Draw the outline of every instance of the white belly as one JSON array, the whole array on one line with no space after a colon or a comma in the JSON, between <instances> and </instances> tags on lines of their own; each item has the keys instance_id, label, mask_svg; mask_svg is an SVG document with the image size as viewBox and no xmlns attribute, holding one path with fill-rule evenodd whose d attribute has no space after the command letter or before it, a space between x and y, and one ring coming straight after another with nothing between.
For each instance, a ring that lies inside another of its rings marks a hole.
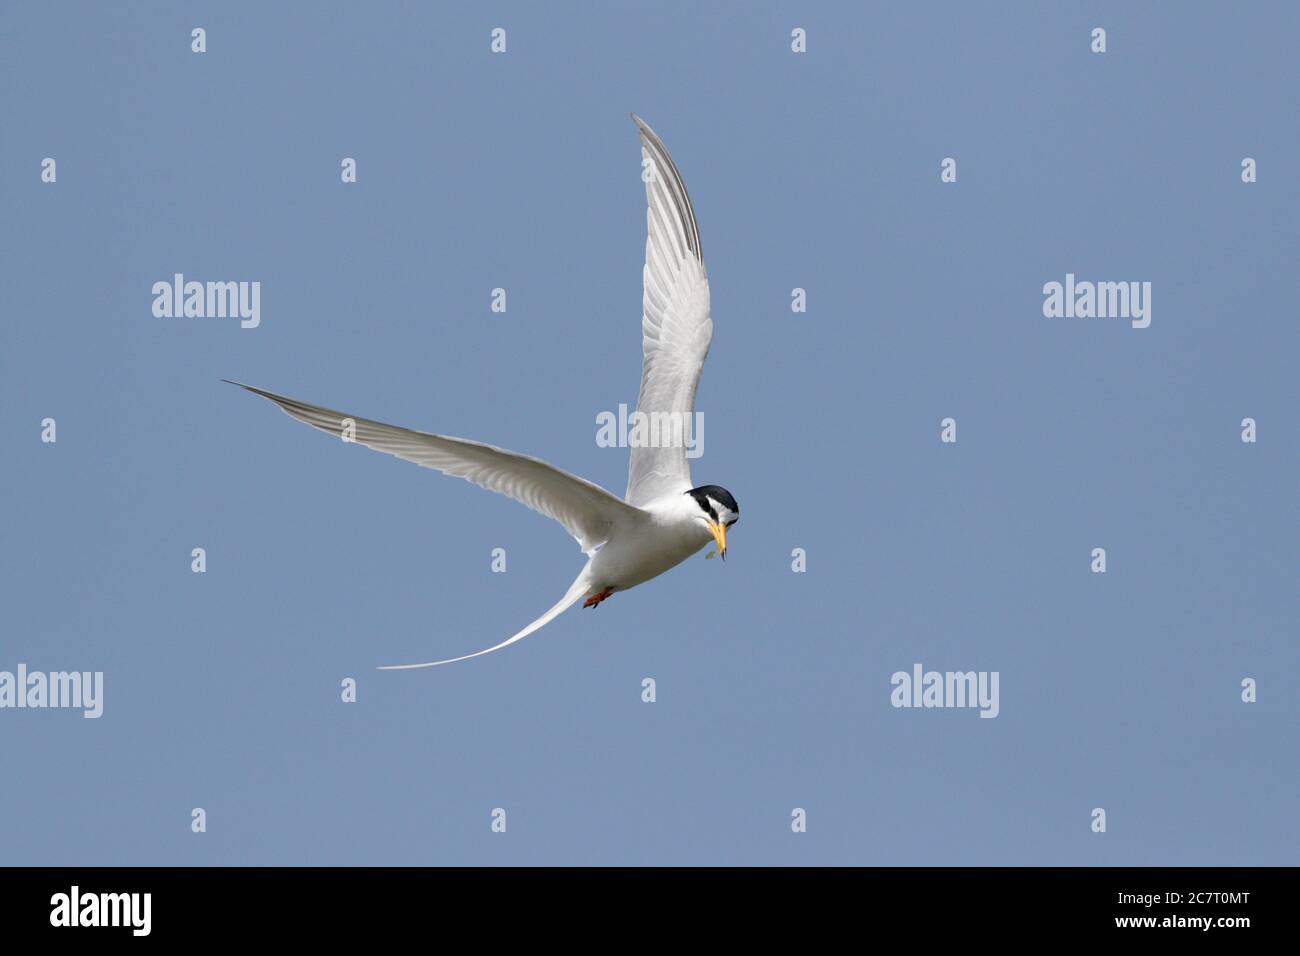
<instances>
[{"instance_id":1,"label":"white belly","mask_svg":"<svg viewBox=\"0 0 1300 956\"><path fill-rule=\"evenodd\" d=\"M688 558L713 540L709 531L699 522L688 522L651 514L642 525L616 535L593 556L591 571L595 589L625 590L658 576Z\"/></svg>"}]
</instances>

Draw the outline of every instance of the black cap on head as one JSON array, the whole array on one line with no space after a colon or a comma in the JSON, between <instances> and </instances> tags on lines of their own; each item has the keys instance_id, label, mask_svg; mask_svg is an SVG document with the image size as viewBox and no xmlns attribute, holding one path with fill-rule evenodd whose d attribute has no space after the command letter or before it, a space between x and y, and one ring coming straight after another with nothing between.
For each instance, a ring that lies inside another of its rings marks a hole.
<instances>
[{"instance_id":1,"label":"black cap on head","mask_svg":"<svg viewBox=\"0 0 1300 956\"><path fill-rule=\"evenodd\" d=\"M719 517L709 499L721 505L738 517L739 513L739 506L730 492L720 486L712 485L707 485L692 489L685 493L692 496L699 506L712 517L714 521L718 521Z\"/></svg>"}]
</instances>

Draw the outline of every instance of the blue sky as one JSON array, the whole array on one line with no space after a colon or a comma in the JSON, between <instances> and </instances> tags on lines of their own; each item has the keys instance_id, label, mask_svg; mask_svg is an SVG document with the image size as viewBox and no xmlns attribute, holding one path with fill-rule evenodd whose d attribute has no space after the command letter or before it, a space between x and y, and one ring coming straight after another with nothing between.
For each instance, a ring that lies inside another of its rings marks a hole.
<instances>
[{"instance_id":1,"label":"blue sky","mask_svg":"<svg viewBox=\"0 0 1300 956\"><path fill-rule=\"evenodd\" d=\"M104 714L0 709L0 862L22 864L1292 864L1297 863L1296 427L1297 72L1293 5L967 4L657 4L655 17L604 4L20 5L0 28L0 177L6 317L0 351L7 514L0 557L0 669L104 671ZM694 480L728 487L743 508L725 565L699 557L593 611L573 610L509 651L432 672L378 673L375 665L455 656L504 639L556 601L583 561L558 525L466 483L331 441L218 380L229 377L367 417L533 453L622 494L627 451L596 446L596 415L637 399L644 208L633 109L662 135L693 193L710 277L716 334L697 402L708 425ZM889 676L914 665L1000 673L1000 712L893 709ZM197 280L261 282L261 324L153 317L151 285L178 272ZM1152 283L1152 324L1044 317L1042 287L1066 277ZM357 158L358 182L340 182L341 158ZM938 441L943 418L957 420L957 444ZM504 56L487 49L496 26L508 30ZM1095 26L1107 28L1107 53L1088 50ZM190 52L191 28L207 30L207 53ZM807 30L808 53L790 52L792 28ZM1089 572L1093 548L1107 549L1107 573ZM57 183L40 182L42 158L57 159ZM207 549L207 573L190 572L192 548ZM489 311L494 287L508 290L508 312ZM358 680L357 703L339 701L343 678ZM1241 182L1242 158L1258 161L1258 183ZM508 811L507 833L489 831L494 807ZM1258 422L1258 442L1240 442L1242 418ZM193 807L207 810L207 833L190 832ZM957 159L957 182L939 182L944 157ZM794 287L807 289L808 312L790 312ZM1258 681L1258 702L1240 701L1244 677ZM807 810L807 833L791 832L792 808ZM39 441L45 417L57 420L57 443ZM807 573L791 573L792 549L806 549Z\"/></svg>"}]
</instances>

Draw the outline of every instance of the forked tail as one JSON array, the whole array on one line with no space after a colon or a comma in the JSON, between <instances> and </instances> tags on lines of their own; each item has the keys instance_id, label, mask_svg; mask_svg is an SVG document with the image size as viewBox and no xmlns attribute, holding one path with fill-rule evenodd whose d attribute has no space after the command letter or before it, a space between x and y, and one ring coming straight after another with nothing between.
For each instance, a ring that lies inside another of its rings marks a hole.
<instances>
[{"instance_id":1,"label":"forked tail","mask_svg":"<svg viewBox=\"0 0 1300 956\"><path fill-rule=\"evenodd\" d=\"M590 561L580 573L563 597L547 612L510 638L496 645L474 653L455 658L424 663L384 666L378 669L385 670L418 669L457 662L488 654L506 647L519 641L538 630L571 606L585 593L590 584L588 574L590 567Z\"/></svg>"}]
</instances>

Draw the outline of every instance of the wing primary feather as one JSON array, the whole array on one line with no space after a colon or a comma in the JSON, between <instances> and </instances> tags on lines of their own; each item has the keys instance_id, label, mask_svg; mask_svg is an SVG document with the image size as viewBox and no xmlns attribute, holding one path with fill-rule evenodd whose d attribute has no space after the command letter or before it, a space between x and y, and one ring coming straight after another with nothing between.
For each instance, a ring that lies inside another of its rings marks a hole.
<instances>
[{"instance_id":1,"label":"wing primary feather","mask_svg":"<svg viewBox=\"0 0 1300 956\"><path fill-rule=\"evenodd\" d=\"M712 335L708 283L695 213L681 173L658 135L637 114L631 114L639 132L642 161L656 173L645 178L647 236L643 269L642 376L636 411L652 417L659 414L689 416L693 413L695 396ZM690 465L683 442L634 446L630 452L626 502L642 507L661 497L690 489Z\"/></svg>"},{"instance_id":2,"label":"wing primary feather","mask_svg":"<svg viewBox=\"0 0 1300 956\"><path fill-rule=\"evenodd\" d=\"M696 259L702 262L703 257L698 228L693 207L680 172L657 134L636 113L630 114L655 162L655 170L666 170L667 176L659 179L665 186L683 226L683 232L691 252Z\"/></svg>"},{"instance_id":3,"label":"wing primary feather","mask_svg":"<svg viewBox=\"0 0 1300 956\"><path fill-rule=\"evenodd\" d=\"M284 413L320 431L468 481L512 499L561 523L578 541L583 550L592 553L607 540L614 528L638 519L639 512L604 489L539 459L474 441L412 430L314 405L248 385L223 379L275 403Z\"/></svg>"}]
</instances>

